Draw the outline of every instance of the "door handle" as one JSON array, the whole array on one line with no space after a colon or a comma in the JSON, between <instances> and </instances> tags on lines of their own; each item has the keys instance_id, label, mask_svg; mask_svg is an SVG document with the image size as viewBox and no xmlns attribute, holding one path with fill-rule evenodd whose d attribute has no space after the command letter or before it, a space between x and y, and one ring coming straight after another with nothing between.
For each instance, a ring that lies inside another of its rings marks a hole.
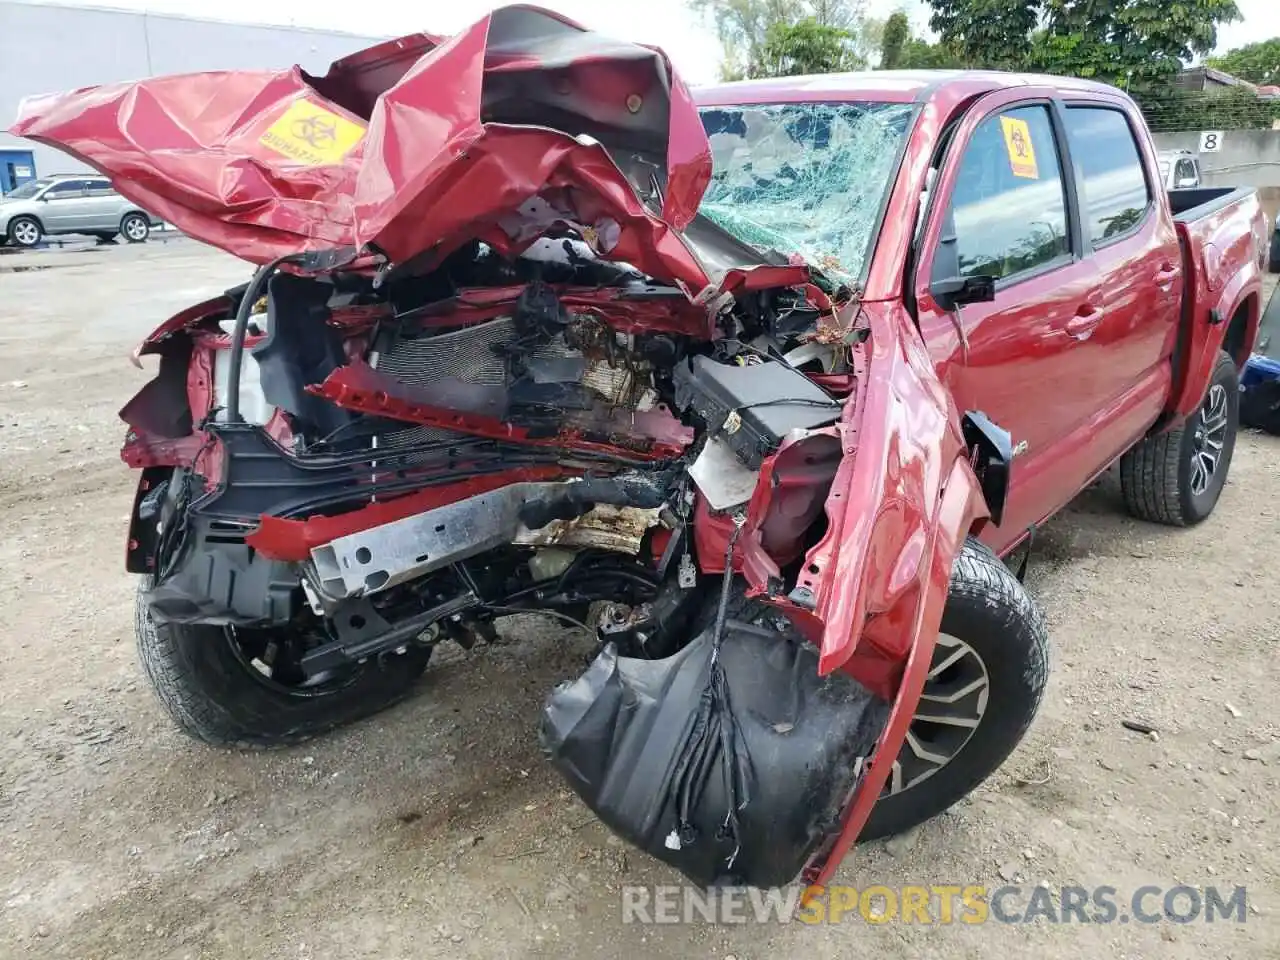
<instances>
[{"instance_id":1,"label":"door handle","mask_svg":"<svg viewBox=\"0 0 1280 960\"><path fill-rule=\"evenodd\" d=\"M1103 310L1090 304L1083 304L1077 310L1076 315L1066 322L1064 329L1067 335L1077 340L1087 339L1094 331L1103 319Z\"/></svg>"},{"instance_id":2,"label":"door handle","mask_svg":"<svg viewBox=\"0 0 1280 960\"><path fill-rule=\"evenodd\" d=\"M1168 263L1163 263L1155 274L1154 279L1158 287L1165 291L1169 290L1173 283L1181 274L1180 268Z\"/></svg>"}]
</instances>

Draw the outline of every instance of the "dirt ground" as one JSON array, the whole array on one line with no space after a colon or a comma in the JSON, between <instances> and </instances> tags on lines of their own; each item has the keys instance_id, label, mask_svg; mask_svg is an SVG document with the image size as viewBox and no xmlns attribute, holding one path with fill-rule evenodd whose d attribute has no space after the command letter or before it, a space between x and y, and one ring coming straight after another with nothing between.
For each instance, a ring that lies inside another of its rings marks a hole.
<instances>
[{"instance_id":1,"label":"dirt ground","mask_svg":"<svg viewBox=\"0 0 1280 960\"><path fill-rule=\"evenodd\" d=\"M126 360L139 337L176 309L245 278L244 265L186 240L141 246L21 256L29 272L3 272L18 260L0 257L0 732L0 957L140 958L703 957L760 960L790 956L966 959L991 957L1280 957L1280 726L1273 699L1280 688L1280 439L1243 434L1218 512L1200 528L1176 532L1125 518L1112 478L1104 479L1044 531L1028 582L1049 616L1054 652L1050 693L1032 733L1001 771L975 795L904 842L866 844L847 860L838 880L851 884L1111 885L1124 897L1143 884L1248 887L1246 922L932 925L865 922L854 915L837 925L622 925L619 886L677 883L674 873L615 841L563 787L538 753L533 723L550 686L579 672L589 645L539 621L512 622L501 646L441 652L414 699L373 720L295 750L255 753L222 752L196 745L173 731L134 661L133 584L121 565L133 479L116 457L123 430L115 411L148 376ZM1156 726L1158 740L1121 727L1128 717Z\"/></svg>"}]
</instances>

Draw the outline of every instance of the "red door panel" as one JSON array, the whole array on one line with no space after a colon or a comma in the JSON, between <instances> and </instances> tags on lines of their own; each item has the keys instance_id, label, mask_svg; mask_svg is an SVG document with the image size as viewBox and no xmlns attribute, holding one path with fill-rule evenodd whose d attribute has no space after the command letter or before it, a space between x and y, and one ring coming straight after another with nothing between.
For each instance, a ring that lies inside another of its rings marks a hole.
<instances>
[{"instance_id":1,"label":"red door panel","mask_svg":"<svg viewBox=\"0 0 1280 960\"><path fill-rule=\"evenodd\" d=\"M1085 241L1097 268L1106 305L1105 317L1089 339L1078 348L1080 369L1092 372L1098 410L1166 375L1177 334L1183 290L1182 259L1174 223L1160 197L1161 184L1151 182L1145 171L1156 169L1152 158L1143 156L1150 149L1138 116L1120 104L1066 104L1066 126L1077 173ZM1133 433L1103 427L1097 434L1098 457L1106 460L1118 455L1151 425L1145 422Z\"/></svg>"},{"instance_id":2,"label":"red door panel","mask_svg":"<svg viewBox=\"0 0 1280 960\"><path fill-rule=\"evenodd\" d=\"M949 387L960 410L980 410L1011 433L1017 455L1001 527L989 526L984 538L998 550L1010 545L1031 524L1063 505L1078 489L1090 464L1048 468L1062 450L1062 440L1095 411L1099 394L1105 388L1079 354L1079 346L1095 336L1107 317L1106 295L1094 261L1082 256L1081 243L1072 228L1070 196L1047 90L1006 91L983 99L962 123L939 179L934 214L926 231L916 297L922 332L941 380ZM983 275L998 277L994 300L944 309L928 290L956 262L962 276ZM954 260L937 252L950 241L957 246Z\"/></svg>"}]
</instances>

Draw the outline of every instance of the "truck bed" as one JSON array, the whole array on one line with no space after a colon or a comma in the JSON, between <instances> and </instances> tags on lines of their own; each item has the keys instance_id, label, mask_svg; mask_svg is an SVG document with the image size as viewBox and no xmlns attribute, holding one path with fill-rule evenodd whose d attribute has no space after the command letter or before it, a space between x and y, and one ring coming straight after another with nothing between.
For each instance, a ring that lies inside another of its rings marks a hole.
<instances>
[{"instance_id":1,"label":"truck bed","mask_svg":"<svg viewBox=\"0 0 1280 960\"><path fill-rule=\"evenodd\" d=\"M1178 189L1166 191L1176 221L1187 223L1206 217L1248 196L1253 190L1249 188L1217 187L1199 187L1188 189Z\"/></svg>"},{"instance_id":2,"label":"truck bed","mask_svg":"<svg viewBox=\"0 0 1280 960\"><path fill-rule=\"evenodd\" d=\"M1183 299L1183 320L1175 353L1176 382L1183 385L1172 398L1172 410L1177 417L1188 415L1201 401L1200 393L1221 348L1231 354L1240 368L1248 358L1256 335L1259 306L1241 298L1244 287L1259 275L1262 265L1260 256L1265 224L1256 190L1250 188L1212 187L1168 191L1181 247L1184 278Z\"/></svg>"}]
</instances>

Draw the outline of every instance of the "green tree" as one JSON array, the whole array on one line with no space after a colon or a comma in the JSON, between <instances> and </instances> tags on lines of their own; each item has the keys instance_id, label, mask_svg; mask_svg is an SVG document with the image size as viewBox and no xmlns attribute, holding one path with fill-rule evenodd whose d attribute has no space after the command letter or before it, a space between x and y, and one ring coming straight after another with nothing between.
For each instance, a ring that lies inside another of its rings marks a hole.
<instances>
[{"instance_id":1,"label":"green tree","mask_svg":"<svg viewBox=\"0 0 1280 960\"><path fill-rule=\"evenodd\" d=\"M848 54L836 69L852 69L864 64L877 47L879 40L879 22L865 17L864 0L687 0L691 9L713 21L722 46L721 77L726 80L774 75L780 50L788 60L793 52L799 54L798 60L815 63L827 62L834 43L839 40ZM772 56L767 49L771 30L774 48ZM800 25L807 20L822 30Z\"/></svg>"},{"instance_id":2,"label":"green tree","mask_svg":"<svg viewBox=\"0 0 1280 960\"><path fill-rule=\"evenodd\" d=\"M930 25L947 47L955 52L965 65L976 68L1019 69L1026 65L1029 38L1038 21L1042 0L929 0L932 11Z\"/></svg>"},{"instance_id":3,"label":"green tree","mask_svg":"<svg viewBox=\"0 0 1280 960\"><path fill-rule=\"evenodd\" d=\"M900 10L891 15L885 23L882 34L881 56L879 65L881 69L897 69L902 63L904 50L911 38L910 24L905 13Z\"/></svg>"},{"instance_id":4,"label":"green tree","mask_svg":"<svg viewBox=\"0 0 1280 960\"><path fill-rule=\"evenodd\" d=\"M807 7L808 15L820 25L853 32L859 27L863 14L863 4L850 2L850 0L809 0Z\"/></svg>"},{"instance_id":5,"label":"green tree","mask_svg":"<svg viewBox=\"0 0 1280 960\"><path fill-rule=\"evenodd\" d=\"M943 43L932 43L912 37L904 47L899 65L903 69L955 69L967 67L963 59L955 50Z\"/></svg>"},{"instance_id":6,"label":"green tree","mask_svg":"<svg viewBox=\"0 0 1280 960\"><path fill-rule=\"evenodd\" d=\"M764 49L765 38L770 26L776 23L791 23L801 18L805 11L802 0L690 0L690 7L698 13L710 16L714 23L722 46L721 77L727 80L761 75L765 60Z\"/></svg>"},{"instance_id":7,"label":"green tree","mask_svg":"<svg viewBox=\"0 0 1280 960\"><path fill-rule=\"evenodd\" d=\"M1045 27L1035 38L1031 54L1033 67L1054 73L1094 78L1137 90L1163 87L1193 56L1210 52L1216 44L1218 26L1240 17L1234 0L1180 0L1174 3L1155 0L1044 0Z\"/></svg>"},{"instance_id":8,"label":"green tree","mask_svg":"<svg viewBox=\"0 0 1280 960\"><path fill-rule=\"evenodd\" d=\"M1267 40L1254 43L1233 49L1224 55L1210 58L1205 61L1207 65L1258 85L1280 84L1280 36Z\"/></svg>"},{"instance_id":9,"label":"green tree","mask_svg":"<svg viewBox=\"0 0 1280 960\"><path fill-rule=\"evenodd\" d=\"M879 57L883 43L883 33L886 24L884 20L864 16L859 21L856 27L850 30L850 44L860 65L857 69L864 69Z\"/></svg>"},{"instance_id":10,"label":"green tree","mask_svg":"<svg viewBox=\"0 0 1280 960\"><path fill-rule=\"evenodd\" d=\"M767 29L764 47L764 69L767 76L792 76L843 71L864 66L866 62L859 62L849 43L850 35L846 30L821 24L812 18L806 18L794 23L774 23Z\"/></svg>"},{"instance_id":11,"label":"green tree","mask_svg":"<svg viewBox=\"0 0 1280 960\"><path fill-rule=\"evenodd\" d=\"M1240 17L1234 0L1048 0L929 0L933 11L931 26L967 66L1033 70L1092 78L1136 89L1153 89L1165 84L1183 63L1214 49L1219 26Z\"/></svg>"},{"instance_id":12,"label":"green tree","mask_svg":"<svg viewBox=\"0 0 1280 960\"><path fill-rule=\"evenodd\" d=\"M912 35L909 21L905 13L901 9L890 16L885 23L882 33L880 69L951 69L965 66L964 60L956 50L944 43L932 43Z\"/></svg>"}]
</instances>

